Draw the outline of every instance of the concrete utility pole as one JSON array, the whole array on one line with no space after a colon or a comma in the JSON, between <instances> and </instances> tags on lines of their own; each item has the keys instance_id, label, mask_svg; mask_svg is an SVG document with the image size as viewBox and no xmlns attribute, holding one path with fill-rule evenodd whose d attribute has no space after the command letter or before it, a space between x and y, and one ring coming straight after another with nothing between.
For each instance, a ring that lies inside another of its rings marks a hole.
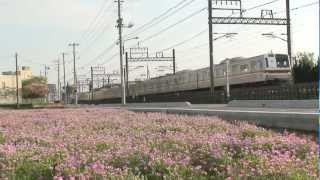
<instances>
[{"instance_id":1,"label":"concrete utility pole","mask_svg":"<svg viewBox=\"0 0 320 180\"><path fill-rule=\"evenodd\" d=\"M67 104L67 91L66 82L66 78L65 73L66 75L65 66L65 57L66 53L62 53L63 67L63 74L64 88L64 104Z\"/></svg>"},{"instance_id":2,"label":"concrete utility pole","mask_svg":"<svg viewBox=\"0 0 320 180\"><path fill-rule=\"evenodd\" d=\"M61 95L60 97L61 93L60 80L60 60L58 59L57 61L58 65L57 63L58 67L58 71L57 69L58 73L58 79L57 77L58 81L58 86L57 84L58 88L58 98L59 102L61 99Z\"/></svg>"},{"instance_id":3,"label":"concrete utility pole","mask_svg":"<svg viewBox=\"0 0 320 180\"><path fill-rule=\"evenodd\" d=\"M210 92L211 96L214 96L214 86L215 88L214 79L214 67L213 50L213 32L212 25L213 27L212 20L212 0L208 0L208 15L209 33L209 49L210 67Z\"/></svg>"},{"instance_id":4,"label":"concrete utility pole","mask_svg":"<svg viewBox=\"0 0 320 180\"><path fill-rule=\"evenodd\" d=\"M290 10L291 12L290 5L290 0L286 0L286 10L287 26L287 43L288 53L290 68L292 67L292 43L291 34L292 36L291 27L291 21Z\"/></svg>"},{"instance_id":5,"label":"concrete utility pole","mask_svg":"<svg viewBox=\"0 0 320 180\"><path fill-rule=\"evenodd\" d=\"M117 0L118 8L118 22L117 20L118 25L117 25L119 32L119 39L120 59L120 66L121 84L121 89L122 105L125 105L126 103L126 92L124 76L123 59L123 51L122 32L123 20L121 16L121 0Z\"/></svg>"},{"instance_id":6,"label":"concrete utility pole","mask_svg":"<svg viewBox=\"0 0 320 180\"><path fill-rule=\"evenodd\" d=\"M45 75L46 80L47 79L48 73L49 68L50 69L46 64L45 66L45 71L44 69L45 73L44 71Z\"/></svg>"},{"instance_id":7,"label":"concrete utility pole","mask_svg":"<svg viewBox=\"0 0 320 180\"><path fill-rule=\"evenodd\" d=\"M18 110L20 106L19 99L19 81L18 77L19 75L18 70L19 72L18 67L18 53L15 53L16 70L16 105Z\"/></svg>"},{"instance_id":8,"label":"concrete utility pole","mask_svg":"<svg viewBox=\"0 0 320 180\"><path fill-rule=\"evenodd\" d=\"M66 92L67 100L67 104L69 104L69 92L68 91L69 87L69 83L67 82Z\"/></svg>"},{"instance_id":9,"label":"concrete utility pole","mask_svg":"<svg viewBox=\"0 0 320 180\"><path fill-rule=\"evenodd\" d=\"M126 92L128 96L129 94L129 69L128 56L128 52L125 53L126 65L126 88L127 92Z\"/></svg>"},{"instance_id":10,"label":"concrete utility pole","mask_svg":"<svg viewBox=\"0 0 320 180\"><path fill-rule=\"evenodd\" d=\"M73 47L73 52L74 68L74 89L75 101L75 105L79 104L78 103L78 90L77 81L76 66L76 49L75 51L76 46L79 46L79 44L75 43L71 43L68 45Z\"/></svg>"},{"instance_id":11,"label":"concrete utility pole","mask_svg":"<svg viewBox=\"0 0 320 180\"><path fill-rule=\"evenodd\" d=\"M93 75L94 77L93 72L93 67L91 67L91 84L90 82L91 90L91 100L93 104L94 96L94 88L93 85L94 87L94 82L92 81L94 81L93 77L94 79Z\"/></svg>"}]
</instances>

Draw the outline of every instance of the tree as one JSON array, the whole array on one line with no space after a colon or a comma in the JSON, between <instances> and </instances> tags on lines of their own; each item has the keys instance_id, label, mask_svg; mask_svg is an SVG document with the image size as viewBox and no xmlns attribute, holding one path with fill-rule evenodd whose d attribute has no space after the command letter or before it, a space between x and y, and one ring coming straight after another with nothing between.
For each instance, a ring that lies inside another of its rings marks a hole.
<instances>
[{"instance_id":1,"label":"tree","mask_svg":"<svg viewBox=\"0 0 320 180\"><path fill-rule=\"evenodd\" d=\"M23 98L31 99L40 98L45 98L48 93L48 89L47 82L46 78L42 77L33 77L33 78L26 80L25 79L22 83L22 92Z\"/></svg>"},{"instance_id":2,"label":"tree","mask_svg":"<svg viewBox=\"0 0 320 180\"><path fill-rule=\"evenodd\" d=\"M317 67L315 59L314 53L310 53L304 52L302 53L298 53L295 58L295 62L292 68L292 71L295 84L296 83L306 83L315 82L317 79Z\"/></svg>"}]
</instances>

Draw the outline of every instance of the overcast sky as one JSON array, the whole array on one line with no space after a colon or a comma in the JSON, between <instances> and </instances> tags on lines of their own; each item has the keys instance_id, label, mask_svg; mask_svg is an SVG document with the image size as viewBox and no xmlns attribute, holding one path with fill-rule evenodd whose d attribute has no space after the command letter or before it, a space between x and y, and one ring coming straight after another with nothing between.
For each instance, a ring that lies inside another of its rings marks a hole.
<instances>
[{"instance_id":1,"label":"overcast sky","mask_svg":"<svg viewBox=\"0 0 320 180\"><path fill-rule=\"evenodd\" d=\"M44 64L50 65L49 76L49 81L54 84L57 80L57 73L54 66L54 60L61 59L61 52L69 53L66 59L67 63L67 80L72 79L72 60L70 42L76 42L81 45L77 48L77 64L78 74L88 74L90 66L102 65L106 67L109 72L117 71L119 67L119 57L115 56L118 51L118 46L112 44L117 40L116 17L116 3L112 0L0 0L0 71L14 70L14 53L18 51L20 65L32 66L35 75L39 75L44 69ZM207 6L207 0L186 0L178 8L184 6L181 10L162 21L139 33L133 34L129 37L139 36L140 46L149 47L149 52L155 52L172 46L197 35L195 38L182 45L175 47L176 51L178 70L187 69L194 69L209 66L208 52L207 9L200 11ZM261 36L261 34L273 32L279 36L286 31L285 27L262 26L226 25L213 25L214 32L221 33L239 33L233 39L221 39L214 42L214 59L217 64L224 59L240 56L248 57L263 54L269 52L286 53L286 43L278 39L271 39ZM319 4L292 11L293 52L307 51L318 54L319 26ZM183 0L126 0L123 5L123 16L125 24L133 23L134 27L130 29L124 29L124 34L134 33L138 28ZM285 0L280 0L275 3L246 12L244 16L260 16L260 9L273 9L276 17L284 17ZM243 8L248 9L272 0L243 0ZM316 0L303 1L299 0L291 0L291 8L315 2ZM168 63L149 64L153 76L161 74L154 69L156 66L171 65ZM167 30L163 30L192 14L196 14L189 19ZM132 79L146 72L145 67L132 73ZM126 47L136 46L138 40L126 41ZM148 65L144 64L131 64L130 66ZM162 29L164 33L158 34Z\"/></svg>"}]
</instances>

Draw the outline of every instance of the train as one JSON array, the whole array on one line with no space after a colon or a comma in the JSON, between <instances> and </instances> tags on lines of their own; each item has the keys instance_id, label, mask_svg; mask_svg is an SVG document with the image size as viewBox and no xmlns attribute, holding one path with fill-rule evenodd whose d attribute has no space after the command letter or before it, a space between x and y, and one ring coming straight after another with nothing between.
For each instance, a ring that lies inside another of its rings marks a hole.
<instances>
[{"instance_id":1,"label":"train","mask_svg":"<svg viewBox=\"0 0 320 180\"><path fill-rule=\"evenodd\" d=\"M214 70L214 82L215 88L221 87L225 87L227 83L227 79L230 86L237 86L242 85L247 86L264 83L270 83L279 82L283 83L292 81L290 62L287 54L279 54L269 53L247 58L239 57L224 60L219 64L215 65ZM190 91L200 89L209 89L211 84L210 77L210 67L205 68L194 70L185 70L177 72L177 73L133 83L130 83L127 96L132 98L155 94L173 93L177 92ZM90 97L90 93L81 93L79 101L86 101L91 100L96 101L119 98L121 97L121 90L119 86L108 88L101 88L94 92L94 98Z\"/></svg>"}]
</instances>

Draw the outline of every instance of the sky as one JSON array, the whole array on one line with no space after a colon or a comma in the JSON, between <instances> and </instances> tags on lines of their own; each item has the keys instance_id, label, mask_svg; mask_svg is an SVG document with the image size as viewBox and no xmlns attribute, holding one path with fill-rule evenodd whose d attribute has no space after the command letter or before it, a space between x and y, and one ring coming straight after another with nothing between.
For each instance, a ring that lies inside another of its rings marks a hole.
<instances>
[{"instance_id":1,"label":"sky","mask_svg":"<svg viewBox=\"0 0 320 180\"><path fill-rule=\"evenodd\" d=\"M66 57L66 68L67 80L72 82L73 63L72 48L67 45L73 42L80 43L76 50L76 58L77 74L83 78L90 78L89 70L91 66L104 66L108 73L119 71L119 48L115 43L118 38L116 26L117 14L117 4L112 0L0 0L0 43L0 71L14 70L15 65L14 55L16 51L19 56L19 65L31 66L35 75L43 74L45 65L49 66L48 77L50 83L57 83L57 60L62 61L62 52L69 53ZM148 47L150 54L172 47L188 39L187 43L176 46L177 70L195 69L209 66L208 35L207 0L186 0L174 10L180 10L158 23L156 18L183 0L125 0L122 5L122 13L125 25L134 24L132 28L124 28L124 39L139 37L139 40L132 40L124 42L126 49L137 46L139 41L139 47ZM239 56L248 57L272 52L277 53L286 53L286 43L278 39L272 39L264 37L260 34L272 32L282 37L281 34L286 33L286 28L282 26L213 25L213 33L239 33L232 38L224 38L214 41L214 59L216 64L226 58L239 57ZM291 11L293 48L294 53L305 51L319 54L319 4ZM171 63L132 63L128 65L132 69L138 66L145 66L130 72L130 80L145 77L147 65L152 77L171 72L169 67L163 72L158 71L157 66L170 66ZM279 0L268 5L245 12L244 17L260 17L260 9L272 9L275 17L284 18L285 0ZM243 9L248 9L273 0L243 0ZM291 0L291 8L315 2L318 0ZM214 12L214 15L230 15L230 12ZM154 24L141 28L144 24L153 20ZM170 56L171 48L163 53Z\"/></svg>"}]
</instances>

